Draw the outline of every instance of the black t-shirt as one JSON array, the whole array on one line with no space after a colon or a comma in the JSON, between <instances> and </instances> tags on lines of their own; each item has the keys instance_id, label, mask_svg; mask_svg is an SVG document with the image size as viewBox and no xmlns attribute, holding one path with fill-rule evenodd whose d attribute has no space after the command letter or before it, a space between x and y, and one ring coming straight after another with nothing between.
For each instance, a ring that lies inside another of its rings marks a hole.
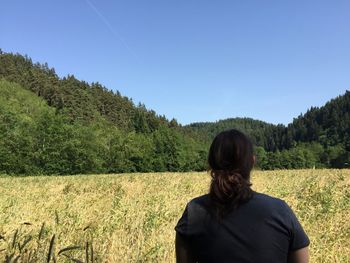
<instances>
[{"instance_id":1,"label":"black t-shirt","mask_svg":"<svg viewBox=\"0 0 350 263\"><path fill-rule=\"evenodd\" d=\"M194 254L199 262L227 262L278 263L287 262L288 254L292 251L308 246L310 241L292 210L283 200L259 193L253 191L253 197L247 202L241 205L235 210L227 215L219 222L210 212L208 204L209 196L205 195L195 198L188 203L183 214L175 228L177 232L188 240L192 249Z\"/></svg>"}]
</instances>

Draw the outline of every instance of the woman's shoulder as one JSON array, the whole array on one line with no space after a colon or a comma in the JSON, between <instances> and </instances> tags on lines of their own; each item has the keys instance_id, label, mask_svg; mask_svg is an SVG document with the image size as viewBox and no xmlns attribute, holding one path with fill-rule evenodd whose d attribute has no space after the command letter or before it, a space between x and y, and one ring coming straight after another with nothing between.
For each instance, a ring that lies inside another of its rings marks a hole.
<instances>
[{"instance_id":1,"label":"woman's shoulder","mask_svg":"<svg viewBox=\"0 0 350 263\"><path fill-rule=\"evenodd\" d=\"M279 198L266 194L254 191L253 192L253 199L263 202L279 205L284 205L285 201Z\"/></svg>"},{"instance_id":2,"label":"woman's shoulder","mask_svg":"<svg viewBox=\"0 0 350 263\"><path fill-rule=\"evenodd\" d=\"M270 211L276 213L276 212L280 212L284 214L288 212L289 208L289 207L286 202L282 199L266 194L253 191L253 196L250 202L251 205L255 207L260 207L258 208L263 209L266 211Z\"/></svg>"},{"instance_id":3,"label":"woman's shoulder","mask_svg":"<svg viewBox=\"0 0 350 263\"><path fill-rule=\"evenodd\" d=\"M262 206L270 206L274 208L281 207L281 208L285 208L287 204L286 203L285 201L279 198L266 194L254 191L251 199L248 203L252 204L256 204ZM207 206L209 202L209 194L204 194L199 196L198 196L191 199L188 203L188 205L193 206Z\"/></svg>"},{"instance_id":4,"label":"woman's shoulder","mask_svg":"<svg viewBox=\"0 0 350 263\"><path fill-rule=\"evenodd\" d=\"M262 193L254 191L253 192L252 198L247 202L241 205L239 210L246 211L250 211L249 213L256 214L257 217L261 216L265 217L271 215L284 217L289 215L291 210L287 203L283 200L277 197ZM205 194L192 198L187 204L187 209L193 213L198 213L207 211L207 212L212 210L209 194Z\"/></svg>"},{"instance_id":5,"label":"woman's shoulder","mask_svg":"<svg viewBox=\"0 0 350 263\"><path fill-rule=\"evenodd\" d=\"M203 194L203 195L195 197L188 202L188 205L191 206L207 206L209 201L209 194Z\"/></svg>"}]
</instances>

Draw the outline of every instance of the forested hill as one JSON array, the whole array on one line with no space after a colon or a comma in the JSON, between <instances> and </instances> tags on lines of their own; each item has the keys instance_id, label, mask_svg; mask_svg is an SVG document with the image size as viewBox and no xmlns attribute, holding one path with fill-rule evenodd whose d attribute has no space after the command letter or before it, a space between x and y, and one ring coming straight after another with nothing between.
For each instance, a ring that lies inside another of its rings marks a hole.
<instances>
[{"instance_id":1,"label":"forested hill","mask_svg":"<svg viewBox=\"0 0 350 263\"><path fill-rule=\"evenodd\" d=\"M53 68L49 68L47 64L33 63L30 58L17 54L0 52L0 96L1 100L0 123L1 138L0 147L0 173L31 174L62 174L128 172L175 171L202 170L206 168L205 158L207 150L205 144L196 139L196 135L183 130L176 120L168 121L164 116L160 116L151 110L147 110L143 104L135 106L131 99L123 96L118 92L112 92L100 84L96 83L89 84L78 80L72 75L60 79ZM46 102L45 106L36 109L30 104L39 97ZM24 112L20 105L26 105Z\"/></svg>"},{"instance_id":2,"label":"forested hill","mask_svg":"<svg viewBox=\"0 0 350 263\"><path fill-rule=\"evenodd\" d=\"M301 115L290 124L287 129L289 138L287 142L290 143L285 146L290 147L294 145L289 142L297 142L301 141L305 142L318 141L325 146L331 146L339 144L344 144L349 151L350 144L350 91L346 91L345 94L331 100L321 107L311 107L305 114Z\"/></svg>"},{"instance_id":3,"label":"forested hill","mask_svg":"<svg viewBox=\"0 0 350 263\"><path fill-rule=\"evenodd\" d=\"M261 146L267 151L275 151L277 148L275 141L280 140L279 138L280 134L284 132L286 126L280 125L275 125L258 120L255 120L251 118L228 118L230 119L220 120L216 122L206 122L194 123L184 126L184 129L195 132L199 134L203 140L210 142L218 133L224 130L235 128L242 131L248 135L252 140L256 146Z\"/></svg>"},{"instance_id":4,"label":"forested hill","mask_svg":"<svg viewBox=\"0 0 350 263\"><path fill-rule=\"evenodd\" d=\"M215 122L207 122L195 123L185 126L184 129L196 132L206 141L210 142L218 132L232 128L236 128L243 131L250 136L257 147L257 152L260 157L260 167L265 169L282 168L323 167L349 167L350 161L350 92L346 90L345 94L339 96L331 100L321 107L312 107L304 114L302 114L293 120L293 122L286 126L281 124L275 125L249 118L233 118L222 120Z\"/></svg>"},{"instance_id":5,"label":"forested hill","mask_svg":"<svg viewBox=\"0 0 350 263\"><path fill-rule=\"evenodd\" d=\"M101 116L123 130L145 133L155 131L160 125L175 126L177 125L176 121L169 122L164 116L158 116L154 111L146 109L144 105L140 104L136 107L130 98L121 95L118 91L113 92L97 82L90 84L84 81L79 81L73 75L69 75L60 79L53 68L49 68L47 64L33 63L29 57L17 54L5 53L0 51L0 76L9 81L20 84L23 88L27 89L46 100L49 106L55 107L58 111L62 112L73 120L79 120L87 122L93 122Z\"/></svg>"},{"instance_id":6,"label":"forested hill","mask_svg":"<svg viewBox=\"0 0 350 263\"><path fill-rule=\"evenodd\" d=\"M251 137L255 145L258 158L257 166L263 169L323 167L347 167L350 162L349 126L350 91L332 100L320 108L313 108L296 118L289 126L271 124L248 118L238 118L223 120L213 123L195 123L184 127L178 124L176 120L169 120L146 108L143 104L135 105L132 100L97 83L88 83L77 79L72 75L61 78L46 64L33 63L29 57L0 51L0 173L29 174L65 174L90 173L134 172L203 170L207 168L206 159L209 144L215 135L221 131L232 128L240 129Z\"/></svg>"},{"instance_id":7,"label":"forested hill","mask_svg":"<svg viewBox=\"0 0 350 263\"><path fill-rule=\"evenodd\" d=\"M318 142L325 146L333 146L339 144L350 145L350 91L346 91L345 94L331 100L321 107L312 107L305 113L294 119L293 122L286 126L281 124L276 125L249 118L231 118L214 122L207 122L193 123L183 127L186 129L199 133L204 140L212 140L216 134L223 130L229 129L233 127L243 131L248 134L257 146L261 146L267 151L272 151L288 149L293 147L300 142Z\"/></svg>"}]
</instances>

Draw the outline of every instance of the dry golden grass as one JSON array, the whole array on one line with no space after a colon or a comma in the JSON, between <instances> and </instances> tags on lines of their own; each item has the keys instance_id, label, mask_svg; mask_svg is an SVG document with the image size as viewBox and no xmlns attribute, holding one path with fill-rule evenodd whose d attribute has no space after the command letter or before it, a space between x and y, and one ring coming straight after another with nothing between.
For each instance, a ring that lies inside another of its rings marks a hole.
<instances>
[{"instance_id":1,"label":"dry golden grass","mask_svg":"<svg viewBox=\"0 0 350 263\"><path fill-rule=\"evenodd\" d=\"M93 248L95 262L175 262L174 241L175 233L174 228L187 202L194 197L207 192L210 177L205 173L153 173L148 174L88 175L57 177L0 177L0 261L4 260L6 254L15 253L13 258L20 254L19 262L24 261L30 251L36 251L36 262L46 262L50 241L55 233L55 240L51 254L60 262L70 262L63 254L85 261L86 253L85 248L88 241L89 259ZM286 200L296 213L310 238L311 262L350 262L350 170L291 170L285 171L253 172L252 181L254 189ZM59 250L76 244L82 249L74 249L58 255ZM37 239L43 222L45 223L40 240ZM31 236L32 240L25 244L26 238ZM13 242L14 234L18 230L15 242ZM22 249L19 253L18 243Z\"/></svg>"}]
</instances>

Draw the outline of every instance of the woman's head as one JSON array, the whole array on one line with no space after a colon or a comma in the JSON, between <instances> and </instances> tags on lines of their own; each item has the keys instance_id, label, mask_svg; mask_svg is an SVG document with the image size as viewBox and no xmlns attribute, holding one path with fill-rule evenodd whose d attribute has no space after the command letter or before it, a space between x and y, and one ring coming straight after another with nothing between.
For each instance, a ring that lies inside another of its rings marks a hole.
<instances>
[{"instance_id":1,"label":"woman's head","mask_svg":"<svg viewBox=\"0 0 350 263\"><path fill-rule=\"evenodd\" d=\"M208 162L212 179L210 190L210 194L211 200L216 208L217 208L220 215L223 215L230 210L234 209L240 204L250 199L252 193L250 181L250 173L254 165L254 161L253 146L248 137L238 130L232 129L220 133L216 136L211 145L209 151Z\"/></svg>"},{"instance_id":2,"label":"woman's head","mask_svg":"<svg viewBox=\"0 0 350 263\"><path fill-rule=\"evenodd\" d=\"M239 131L234 129L231 130L223 131L216 136L211 145L209 151L208 162L211 170L215 171L216 170L234 171L240 173L244 178L249 179L250 171L252 170L254 163L253 145L246 135Z\"/></svg>"}]
</instances>

